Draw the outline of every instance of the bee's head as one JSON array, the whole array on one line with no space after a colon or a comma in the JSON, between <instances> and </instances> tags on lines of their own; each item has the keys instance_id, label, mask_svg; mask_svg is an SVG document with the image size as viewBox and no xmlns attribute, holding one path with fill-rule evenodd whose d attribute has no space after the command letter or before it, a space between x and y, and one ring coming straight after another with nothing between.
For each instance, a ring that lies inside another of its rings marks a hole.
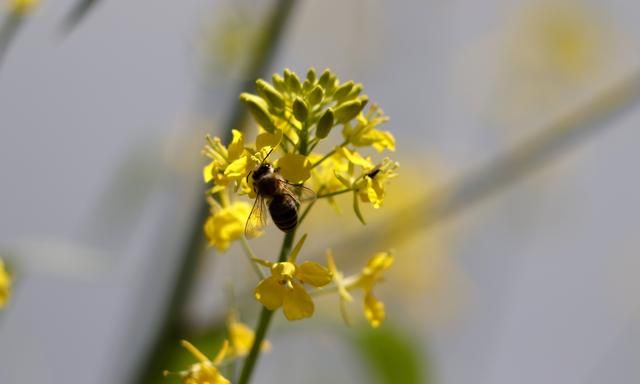
<instances>
[{"instance_id":1,"label":"bee's head","mask_svg":"<svg viewBox=\"0 0 640 384\"><path fill-rule=\"evenodd\" d=\"M252 177L254 181L255 181L268 174L273 172L273 167L271 164L267 163L262 163L254 172L253 170Z\"/></svg>"}]
</instances>

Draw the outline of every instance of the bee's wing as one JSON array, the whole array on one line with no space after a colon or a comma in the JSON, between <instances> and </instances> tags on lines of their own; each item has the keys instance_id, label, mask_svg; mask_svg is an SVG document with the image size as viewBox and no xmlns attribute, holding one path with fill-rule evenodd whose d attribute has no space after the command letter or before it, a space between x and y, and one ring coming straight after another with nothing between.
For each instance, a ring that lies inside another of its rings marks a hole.
<instances>
[{"instance_id":1,"label":"bee's wing","mask_svg":"<svg viewBox=\"0 0 640 384\"><path fill-rule=\"evenodd\" d=\"M293 184L285 182L287 187L292 193L295 197L295 198L301 202L307 202L312 201L316 199L316 193L311 189L306 187L302 184Z\"/></svg>"},{"instance_id":2,"label":"bee's wing","mask_svg":"<svg viewBox=\"0 0 640 384\"><path fill-rule=\"evenodd\" d=\"M247 220L245 227L245 237L250 238L256 237L266 225L267 220L266 209L266 205L263 197L259 194L255 198L254 204Z\"/></svg>"}]
</instances>

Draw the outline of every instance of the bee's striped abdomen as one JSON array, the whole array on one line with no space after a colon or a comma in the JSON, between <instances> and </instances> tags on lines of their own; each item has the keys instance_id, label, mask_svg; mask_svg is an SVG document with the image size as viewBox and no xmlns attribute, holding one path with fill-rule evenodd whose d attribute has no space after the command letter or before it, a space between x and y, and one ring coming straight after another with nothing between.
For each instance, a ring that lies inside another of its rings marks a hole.
<instances>
[{"instance_id":1,"label":"bee's striped abdomen","mask_svg":"<svg viewBox=\"0 0 640 384\"><path fill-rule=\"evenodd\" d=\"M291 231L296 227L298 219L296 200L287 194L279 194L274 196L269 205L269 210L273 221L279 229L285 232Z\"/></svg>"}]
</instances>

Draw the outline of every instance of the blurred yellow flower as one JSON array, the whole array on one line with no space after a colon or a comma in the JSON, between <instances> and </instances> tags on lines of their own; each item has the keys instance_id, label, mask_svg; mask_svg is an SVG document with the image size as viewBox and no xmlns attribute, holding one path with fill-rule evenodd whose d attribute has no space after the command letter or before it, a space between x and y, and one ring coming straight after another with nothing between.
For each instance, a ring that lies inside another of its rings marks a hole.
<instances>
[{"instance_id":1,"label":"blurred yellow flower","mask_svg":"<svg viewBox=\"0 0 640 384\"><path fill-rule=\"evenodd\" d=\"M187 370L176 373L176 374L181 376L183 384L230 384L230 381L223 376L219 371L217 367L223 360L227 354L228 346L228 341L225 340L222 347L212 362L207 356L186 340L182 340L181 345L191 353L199 362L193 365ZM164 377L174 373L168 371L164 371Z\"/></svg>"},{"instance_id":2,"label":"blurred yellow flower","mask_svg":"<svg viewBox=\"0 0 640 384\"><path fill-rule=\"evenodd\" d=\"M0 309L5 307L10 297L11 291L11 280L10 276L6 270L3 261L0 257Z\"/></svg>"},{"instance_id":3,"label":"blurred yellow flower","mask_svg":"<svg viewBox=\"0 0 640 384\"><path fill-rule=\"evenodd\" d=\"M10 0L9 5L8 3L10 13L17 15L22 16L26 15L33 11L39 4L39 0Z\"/></svg>"},{"instance_id":4,"label":"blurred yellow flower","mask_svg":"<svg viewBox=\"0 0 640 384\"><path fill-rule=\"evenodd\" d=\"M227 250L232 242L240 239L244 234L246 222L251 211L251 204L244 202L235 202L228 206L220 208L215 208L213 213L210 215L205 223L204 231L210 245L222 252ZM252 236L256 237L260 233L251 233Z\"/></svg>"},{"instance_id":5,"label":"blurred yellow flower","mask_svg":"<svg viewBox=\"0 0 640 384\"><path fill-rule=\"evenodd\" d=\"M635 60L636 53L626 45L626 37L616 31L603 7L598 7L595 3L576 0L531 1L509 16L510 21L500 34L493 48L488 50L495 63L495 78L489 81L487 90L496 96L488 98L488 112L496 117L501 125L507 127L534 127L573 106L575 102L592 95L608 84L627 69ZM477 74L476 60L470 60L474 68L468 72ZM464 84L465 93L470 85Z\"/></svg>"},{"instance_id":6,"label":"blurred yellow flower","mask_svg":"<svg viewBox=\"0 0 640 384\"><path fill-rule=\"evenodd\" d=\"M328 250L327 255L329 269L332 274L332 278L340 297L341 313L346 323L349 324L349 320L347 316L345 307L347 303L353 300L349 292L351 290L358 289L362 289L364 293L364 315L372 327L376 328L380 326L385 318L385 312L384 303L376 298L373 294L373 289L376 284L383 280L383 273L390 268L394 260L392 256L389 252L379 252L370 259L367 264L359 274L344 278L342 273L337 268L332 253Z\"/></svg>"},{"instance_id":7,"label":"blurred yellow flower","mask_svg":"<svg viewBox=\"0 0 640 384\"><path fill-rule=\"evenodd\" d=\"M231 357L243 357L247 356L253 344L254 338L254 331L245 324L236 320L236 316L234 312L231 312L227 321L227 330L229 338L229 348L227 355ZM270 350L271 346L269 342L266 340L262 342L261 351L266 351Z\"/></svg>"}]
</instances>

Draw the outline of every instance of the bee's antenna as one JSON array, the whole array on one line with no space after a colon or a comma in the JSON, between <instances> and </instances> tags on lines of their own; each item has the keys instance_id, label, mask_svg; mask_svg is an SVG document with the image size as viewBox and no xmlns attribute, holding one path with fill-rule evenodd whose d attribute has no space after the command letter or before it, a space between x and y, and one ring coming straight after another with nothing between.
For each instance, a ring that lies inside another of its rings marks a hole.
<instances>
[{"instance_id":1,"label":"bee's antenna","mask_svg":"<svg viewBox=\"0 0 640 384\"><path fill-rule=\"evenodd\" d=\"M261 163L262 164L264 164L265 163L267 159L273 151L276 148L274 147L273 146L264 158Z\"/></svg>"}]
</instances>

